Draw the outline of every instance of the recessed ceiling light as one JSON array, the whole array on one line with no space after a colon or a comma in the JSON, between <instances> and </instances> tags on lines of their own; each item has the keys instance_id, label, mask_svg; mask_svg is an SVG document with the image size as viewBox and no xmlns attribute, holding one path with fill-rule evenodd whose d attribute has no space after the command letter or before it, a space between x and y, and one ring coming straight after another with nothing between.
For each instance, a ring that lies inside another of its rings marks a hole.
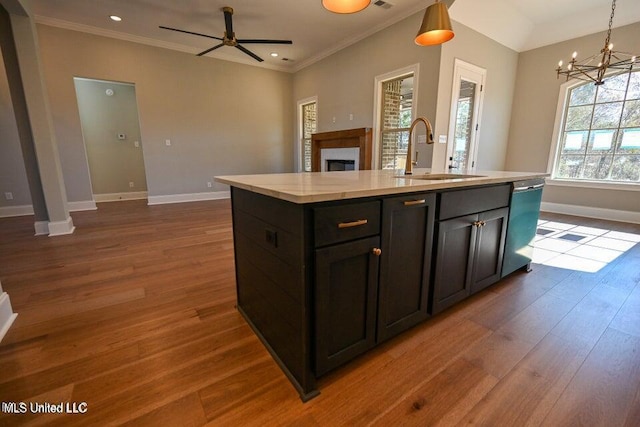
<instances>
[{"instance_id":1,"label":"recessed ceiling light","mask_svg":"<svg viewBox=\"0 0 640 427\"><path fill-rule=\"evenodd\" d=\"M276 52L272 52L269 54L273 57L278 57L278 53Z\"/></svg>"},{"instance_id":2,"label":"recessed ceiling light","mask_svg":"<svg viewBox=\"0 0 640 427\"><path fill-rule=\"evenodd\" d=\"M116 15L110 15L110 19L114 21L118 22L122 21L122 18Z\"/></svg>"}]
</instances>

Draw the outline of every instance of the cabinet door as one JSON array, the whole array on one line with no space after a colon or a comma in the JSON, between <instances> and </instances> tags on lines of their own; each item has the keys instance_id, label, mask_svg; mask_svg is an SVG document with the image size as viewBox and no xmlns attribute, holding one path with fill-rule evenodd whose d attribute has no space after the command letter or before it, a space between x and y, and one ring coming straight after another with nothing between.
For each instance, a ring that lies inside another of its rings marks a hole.
<instances>
[{"instance_id":1,"label":"cabinet door","mask_svg":"<svg viewBox=\"0 0 640 427\"><path fill-rule=\"evenodd\" d=\"M461 217L439 222L437 231L438 235L437 241L432 309L432 315L439 312L466 298L470 293L477 229L478 214Z\"/></svg>"},{"instance_id":2,"label":"cabinet door","mask_svg":"<svg viewBox=\"0 0 640 427\"><path fill-rule=\"evenodd\" d=\"M502 208L484 212L479 214L478 219L481 225L478 229L476 242L471 290L472 294L479 291L496 282L500 279L503 259L509 208Z\"/></svg>"},{"instance_id":3,"label":"cabinet door","mask_svg":"<svg viewBox=\"0 0 640 427\"><path fill-rule=\"evenodd\" d=\"M429 284L435 210L435 194L420 194L386 199L383 202L383 218L381 243L383 250L381 256L378 310L378 330L377 341L380 342L393 336L420 322L428 317Z\"/></svg>"},{"instance_id":4,"label":"cabinet door","mask_svg":"<svg viewBox=\"0 0 640 427\"><path fill-rule=\"evenodd\" d=\"M316 375L321 375L371 348L375 345L375 327L377 304L377 293L379 257L374 250L379 247L380 240L377 236L316 250L315 264L316 356Z\"/></svg>"}]
</instances>

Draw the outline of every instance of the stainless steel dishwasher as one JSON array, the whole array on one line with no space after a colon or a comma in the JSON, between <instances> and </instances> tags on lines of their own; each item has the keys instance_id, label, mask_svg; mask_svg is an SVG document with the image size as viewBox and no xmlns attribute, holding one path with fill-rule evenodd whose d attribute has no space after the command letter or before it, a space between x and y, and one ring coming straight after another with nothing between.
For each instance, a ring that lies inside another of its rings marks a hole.
<instances>
[{"instance_id":1,"label":"stainless steel dishwasher","mask_svg":"<svg viewBox=\"0 0 640 427\"><path fill-rule=\"evenodd\" d=\"M536 232L544 183L544 178L538 178L529 180L513 182L509 218L501 278L525 266L526 271L530 271L530 265L533 254L533 244Z\"/></svg>"}]
</instances>

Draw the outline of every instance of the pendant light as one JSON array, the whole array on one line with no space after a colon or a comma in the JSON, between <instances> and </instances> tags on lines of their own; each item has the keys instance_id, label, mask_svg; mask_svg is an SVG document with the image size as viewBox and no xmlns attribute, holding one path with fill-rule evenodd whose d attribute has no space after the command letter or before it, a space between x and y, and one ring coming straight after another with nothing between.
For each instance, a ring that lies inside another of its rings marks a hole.
<instances>
[{"instance_id":1,"label":"pendant light","mask_svg":"<svg viewBox=\"0 0 640 427\"><path fill-rule=\"evenodd\" d=\"M437 45L451 40L454 36L446 4L436 0L434 4L430 5L426 10L423 19L422 24L415 39L415 43L422 46Z\"/></svg>"},{"instance_id":2,"label":"pendant light","mask_svg":"<svg viewBox=\"0 0 640 427\"><path fill-rule=\"evenodd\" d=\"M324 8L334 13L347 14L358 12L366 8L370 4L370 0L322 0L322 4Z\"/></svg>"}]
</instances>

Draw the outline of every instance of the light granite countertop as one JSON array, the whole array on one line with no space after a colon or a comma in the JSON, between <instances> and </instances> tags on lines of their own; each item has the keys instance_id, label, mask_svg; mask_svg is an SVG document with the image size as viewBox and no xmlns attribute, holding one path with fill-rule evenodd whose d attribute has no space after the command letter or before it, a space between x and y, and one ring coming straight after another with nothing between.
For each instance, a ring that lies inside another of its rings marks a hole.
<instances>
[{"instance_id":1,"label":"light granite countertop","mask_svg":"<svg viewBox=\"0 0 640 427\"><path fill-rule=\"evenodd\" d=\"M215 176L215 180L224 184L299 204L405 193L510 182L536 178L548 177L547 173L495 171L481 171L463 172L476 177L455 177L435 180L421 179L432 173L430 169L416 168L412 176L403 175L404 170L373 170L351 171L266 174ZM451 171L455 175L460 171Z\"/></svg>"}]
</instances>

